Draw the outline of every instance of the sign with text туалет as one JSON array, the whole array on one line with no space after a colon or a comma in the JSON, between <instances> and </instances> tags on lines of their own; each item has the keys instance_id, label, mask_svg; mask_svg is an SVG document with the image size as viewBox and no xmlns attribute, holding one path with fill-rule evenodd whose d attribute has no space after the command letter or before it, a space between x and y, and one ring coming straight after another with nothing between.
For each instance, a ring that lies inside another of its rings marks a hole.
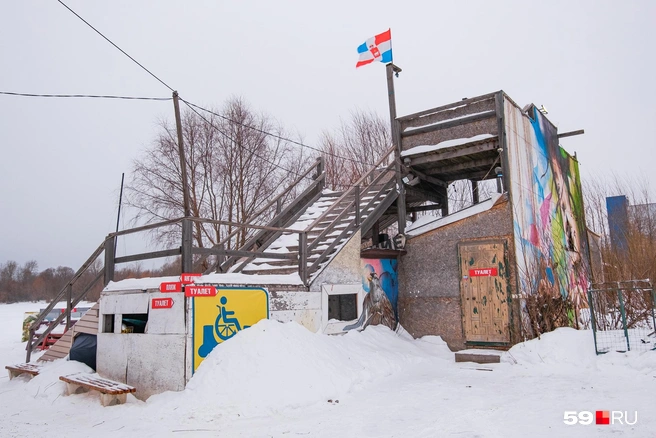
<instances>
[{"instance_id":1,"label":"sign with text \u0442\u0443\u0430\u043b\u0435\u0442","mask_svg":"<svg viewBox=\"0 0 656 438\"><path fill-rule=\"evenodd\" d=\"M187 285L185 288L185 297L212 297L217 295L217 288L213 286L204 286Z\"/></svg>"},{"instance_id":2,"label":"sign with text \u0442\u0443\u0430\u043b\u0435\u0442","mask_svg":"<svg viewBox=\"0 0 656 438\"><path fill-rule=\"evenodd\" d=\"M154 309L168 309L172 308L173 304L173 299L171 298L153 298L151 302L151 308Z\"/></svg>"},{"instance_id":3,"label":"sign with text \u0442\u0443\u0430\u043b\u0435\u0442","mask_svg":"<svg viewBox=\"0 0 656 438\"><path fill-rule=\"evenodd\" d=\"M481 277L498 276L498 269L496 268L479 268L475 269L469 269L469 276L472 277Z\"/></svg>"},{"instance_id":4,"label":"sign with text \u0442\u0443\u0430\u043b\u0435\u0442","mask_svg":"<svg viewBox=\"0 0 656 438\"><path fill-rule=\"evenodd\" d=\"M166 293L167 292L173 293L174 292L182 292L182 283L180 282L162 282L160 285L160 292Z\"/></svg>"}]
</instances>

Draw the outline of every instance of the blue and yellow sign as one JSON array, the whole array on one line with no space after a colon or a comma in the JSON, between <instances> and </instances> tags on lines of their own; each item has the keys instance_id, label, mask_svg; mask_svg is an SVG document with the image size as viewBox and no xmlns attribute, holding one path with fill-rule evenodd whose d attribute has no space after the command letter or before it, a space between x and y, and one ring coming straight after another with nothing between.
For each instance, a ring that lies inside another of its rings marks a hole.
<instances>
[{"instance_id":1,"label":"blue and yellow sign","mask_svg":"<svg viewBox=\"0 0 656 438\"><path fill-rule=\"evenodd\" d=\"M193 370L195 371L203 360L213 349L218 344L232 337L240 331L253 325L262 319L268 319L269 311L269 301L268 292L262 288L224 288L218 287L216 296L210 297L194 297L192 305L193 331L192 337L193 351Z\"/></svg>"}]
</instances>

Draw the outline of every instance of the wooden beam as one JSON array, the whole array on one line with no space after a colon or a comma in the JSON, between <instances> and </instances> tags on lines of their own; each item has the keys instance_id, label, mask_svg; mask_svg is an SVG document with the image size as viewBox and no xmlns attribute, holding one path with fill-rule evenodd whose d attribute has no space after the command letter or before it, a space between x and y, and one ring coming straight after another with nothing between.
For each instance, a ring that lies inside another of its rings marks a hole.
<instances>
[{"instance_id":1,"label":"wooden beam","mask_svg":"<svg viewBox=\"0 0 656 438\"><path fill-rule=\"evenodd\" d=\"M444 181L434 177L428 175L416 169L408 167L409 166L402 165L404 171L415 174L419 178L436 185L444 187L448 187L448 184Z\"/></svg>"},{"instance_id":2,"label":"wooden beam","mask_svg":"<svg viewBox=\"0 0 656 438\"><path fill-rule=\"evenodd\" d=\"M455 108L468 105L481 101L493 99L497 92L466 99L446 105L427 110L422 111L398 118L399 121L404 122L431 114L436 113Z\"/></svg>"},{"instance_id":3,"label":"wooden beam","mask_svg":"<svg viewBox=\"0 0 656 438\"><path fill-rule=\"evenodd\" d=\"M481 167L490 167L498 162L498 158L491 158L475 160L454 164L435 167L432 167L429 171L430 174L447 174L469 169Z\"/></svg>"},{"instance_id":4,"label":"wooden beam","mask_svg":"<svg viewBox=\"0 0 656 438\"><path fill-rule=\"evenodd\" d=\"M294 260L298 258L298 255L294 253L279 253L261 252L237 250L228 250L217 248L193 248L193 253L197 254L212 255L223 255L240 257L259 258L265 258L283 260Z\"/></svg>"},{"instance_id":5,"label":"wooden beam","mask_svg":"<svg viewBox=\"0 0 656 438\"><path fill-rule=\"evenodd\" d=\"M455 150L451 148L441 150L433 151L427 155L422 155L415 158L412 156L403 157L404 160L410 157L410 166L414 166L428 163L470 155L478 153L496 150L498 146L497 140L496 140L470 145L464 145Z\"/></svg>"},{"instance_id":6,"label":"wooden beam","mask_svg":"<svg viewBox=\"0 0 656 438\"><path fill-rule=\"evenodd\" d=\"M118 257L114 259L116 264L122 263L126 263L135 261L152 259L172 256L181 255L181 251L180 247L175 249L164 250L146 253L142 253L128 256Z\"/></svg>"},{"instance_id":7,"label":"wooden beam","mask_svg":"<svg viewBox=\"0 0 656 438\"><path fill-rule=\"evenodd\" d=\"M565 132L557 135L559 136L556 137L560 138L573 136L585 134L583 129L580 130Z\"/></svg>"},{"instance_id":8,"label":"wooden beam","mask_svg":"<svg viewBox=\"0 0 656 438\"><path fill-rule=\"evenodd\" d=\"M425 199L432 202L442 204L443 200L441 198L438 193L425 189L420 186L409 186L405 189L414 196L416 196Z\"/></svg>"},{"instance_id":9,"label":"wooden beam","mask_svg":"<svg viewBox=\"0 0 656 438\"><path fill-rule=\"evenodd\" d=\"M405 128L401 134L403 138L426 133L450 128L467 124L486 119L493 118L496 116L496 111L491 110L489 111L483 112L464 117L437 122L426 126L414 128L410 127Z\"/></svg>"}]
</instances>

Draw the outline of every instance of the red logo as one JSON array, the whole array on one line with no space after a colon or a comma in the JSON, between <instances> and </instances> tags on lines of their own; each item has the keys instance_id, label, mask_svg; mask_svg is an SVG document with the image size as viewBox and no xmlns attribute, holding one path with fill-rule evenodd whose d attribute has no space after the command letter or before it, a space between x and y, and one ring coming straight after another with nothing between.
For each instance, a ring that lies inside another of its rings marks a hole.
<instances>
[{"instance_id":1,"label":"red logo","mask_svg":"<svg viewBox=\"0 0 656 438\"><path fill-rule=\"evenodd\" d=\"M173 299L171 298L153 298L151 304L152 309L159 309L172 308L173 304Z\"/></svg>"},{"instance_id":2,"label":"red logo","mask_svg":"<svg viewBox=\"0 0 656 438\"><path fill-rule=\"evenodd\" d=\"M492 276L498 276L498 269L496 268L479 268L477 269L470 269L469 272L469 276L471 277Z\"/></svg>"},{"instance_id":3,"label":"red logo","mask_svg":"<svg viewBox=\"0 0 656 438\"><path fill-rule=\"evenodd\" d=\"M181 277L181 283L186 284L193 283L195 278L202 276L202 274L200 273L182 273L180 279Z\"/></svg>"},{"instance_id":4,"label":"red logo","mask_svg":"<svg viewBox=\"0 0 656 438\"><path fill-rule=\"evenodd\" d=\"M610 411L596 411L596 424L599 425L609 425L610 423Z\"/></svg>"},{"instance_id":5,"label":"red logo","mask_svg":"<svg viewBox=\"0 0 656 438\"><path fill-rule=\"evenodd\" d=\"M217 295L217 288L213 286L185 286L185 297L212 297Z\"/></svg>"},{"instance_id":6,"label":"red logo","mask_svg":"<svg viewBox=\"0 0 656 438\"><path fill-rule=\"evenodd\" d=\"M180 282L162 282L160 285L160 292L182 292L182 283Z\"/></svg>"}]
</instances>

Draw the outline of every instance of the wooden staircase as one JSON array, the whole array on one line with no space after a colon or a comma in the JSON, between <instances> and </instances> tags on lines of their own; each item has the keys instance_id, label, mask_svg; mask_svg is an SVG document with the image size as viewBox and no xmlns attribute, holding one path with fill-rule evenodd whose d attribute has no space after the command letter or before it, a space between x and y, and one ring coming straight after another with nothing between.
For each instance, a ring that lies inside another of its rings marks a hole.
<instances>
[{"instance_id":1,"label":"wooden staircase","mask_svg":"<svg viewBox=\"0 0 656 438\"><path fill-rule=\"evenodd\" d=\"M372 169L346 191L340 193L323 191L283 223L275 218L271 226L285 227L284 231L270 231L264 230L246 243L240 250L260 252L263 256L253 256L230 259L220 266L219 272L239 272L247 274L288 274L299 273L304 284L308 285L322 270L345 243L360 229L364 236L396 200L398 195L392 158L393 148L374 165ZM269 257L265 254L282 256L274 258Z\"/></svg>"}]
</instances>

